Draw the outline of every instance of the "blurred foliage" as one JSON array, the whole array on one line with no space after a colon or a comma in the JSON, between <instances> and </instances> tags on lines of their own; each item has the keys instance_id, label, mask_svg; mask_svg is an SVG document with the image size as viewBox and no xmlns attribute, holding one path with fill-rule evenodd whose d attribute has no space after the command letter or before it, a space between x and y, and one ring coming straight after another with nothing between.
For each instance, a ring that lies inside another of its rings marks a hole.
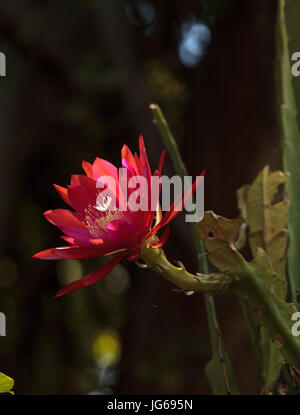
<instances>
[{"instance_id":1,"label":"blurred foliage","mask_svg":"<svg viewBox=\"0 0 300 415\"><path fill-rule=\"evenodd\" d=\"M35 252L61 243L56 229L44 220L42 212L49 209L66 207L52 187L52 183L67 184L70 174L81 173L81 159L91 161L98 155L119 165L121 148L124 143L136 148L138 134L143 132L152 165L156 166L162 147L147 105L154 100L161 106L179 142L183 156L192 174L207 168L206 205L233 217L236 211L234 190L252 179L258 167L273 162L279 145L272 107L274 100L272 77L274 52L272 48L275 19L275 2L195 0L136 0L18 1L0 0L0 49L7 55L7 78L1 78L0 111L1 134L0 139L0 311L6 314L8 336L0 338L0 370L15 379L15 393L209 393L210 389L203 373L210 351L202 297L187 298L173 293L168 285L152 274L130 267L118 266L109 277L98 284L57 300L52 297L64 283L91 272L101 264L101 260L74 262L40 262L31 258ZM242 392L256 392L258 387L253 370L249 344L238 304L229 295L219 295L217 301L227 342L232 348ZM168 250L194 268L188 228L178 218L172 227ZM195 66L187 66L179 52L184 39L185 50ZM183 36L183 26L196 29ZM166 171L172 171L167 160Z\"/></svg>"}]
</instances>

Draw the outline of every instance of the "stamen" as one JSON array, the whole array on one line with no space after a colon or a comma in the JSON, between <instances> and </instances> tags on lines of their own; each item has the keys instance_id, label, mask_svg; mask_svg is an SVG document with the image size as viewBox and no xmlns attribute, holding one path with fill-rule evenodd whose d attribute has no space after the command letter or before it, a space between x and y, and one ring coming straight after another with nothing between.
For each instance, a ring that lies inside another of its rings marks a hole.
<instances>
[{"instance_id":1,"label":"stamen","mask_svg":"<svg viewBox=\"0 0 300 415\"><path fill-rule=\"evenodd\" d=\"M102 239L105 235L107 228L108 224L112 221L122 219L126 220L124 214L118 209L111 211L107 207L105 211L99 209L95 206L89 204L85 210L85 215L84 222L88 228L92 236L96 239ZM104 201L108 207L111 201L111 198L107 197L110 198Z\"/></svg>"}]
</instances>

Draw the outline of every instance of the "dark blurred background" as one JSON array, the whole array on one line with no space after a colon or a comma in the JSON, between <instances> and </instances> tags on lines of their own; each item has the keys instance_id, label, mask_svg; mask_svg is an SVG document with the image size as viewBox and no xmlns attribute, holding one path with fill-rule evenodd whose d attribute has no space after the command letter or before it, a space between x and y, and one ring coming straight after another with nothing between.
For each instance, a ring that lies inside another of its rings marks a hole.
<instances>
[{"instance_id":1,"label":"dark blurred background","mask_svg":"<svg viewBox=\"0 0 300 415\"><path fill-rule=\"evenodd\" d=\"M0 0L0 50L6 54L8 76L0 78L0 310L7 316L7 337L0 337L0 370L15 379L15 391L20 394L105 393L134 393L205 394L211 392L203 370L210 357L210 345L202 295L186 296L174 292L170 284L153 273L141 270L133 264L121 264L102 282L56 300L52 297L61 286L88 273L101 264L102 260L46 262L30 258L37 251L59 245L59 230L45 221L42 212L49 209L66 207L51 184L67 185L71 173L81 173L81 159L92 161L98 156L120 165L120 149L124 143L137 150L139 133L143 133L152 167L156 166L163 147L150 113L149 104L154 101L160 105L175 135L190 173L195 175L206 168L205 207L230 218L237 215L236 189L251 181L265 164L275 167L280 149L280 139L276 120L275 57L276 0L270 0L39 0ZM258 393L259 389L251 348L239 305L230 293L215 296L218 315L227 348L234 363L241 393ZM166 248L169 258L181 260L191 271L197 271L189 230L181 214L171 225L171 236ZM175 174L168 158L164 172Z\"/></svg>"}]
</instances>

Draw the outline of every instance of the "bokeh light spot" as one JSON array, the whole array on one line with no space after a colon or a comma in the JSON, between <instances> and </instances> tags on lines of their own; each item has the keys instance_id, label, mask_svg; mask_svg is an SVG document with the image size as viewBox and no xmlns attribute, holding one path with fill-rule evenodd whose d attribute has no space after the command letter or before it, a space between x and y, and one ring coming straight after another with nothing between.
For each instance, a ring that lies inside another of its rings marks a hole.
<instances>
[{"instance_id":1,"label":"bokeh light spot","mask_svg":"<svg viewBox=\"0 0 300 415\"><path fill-rule=\"evenodd\" d=\"M92 348L92 354L94 359L98 366L110 366L117 363L119 361L121 353L121 348L119 336L117 332L113 329L109 329L102 332L96 337L93 343Z\"/></svg>"},{"instance_id":2,"label":"bokeh light spot","mask_svg":"<svg viewBox=\"0 0 300 415\"><path fill-rule=\"evenodd\" d=\"M181 40L179 46L179 55L180 59L184 65L189 67L193 67L197 66L203 57L205 53L207 45L211 42L211 34L210 30L208 26L202 23L196 22L186 22L182 24L181 33Z\"/></svg>"}]
</instances>

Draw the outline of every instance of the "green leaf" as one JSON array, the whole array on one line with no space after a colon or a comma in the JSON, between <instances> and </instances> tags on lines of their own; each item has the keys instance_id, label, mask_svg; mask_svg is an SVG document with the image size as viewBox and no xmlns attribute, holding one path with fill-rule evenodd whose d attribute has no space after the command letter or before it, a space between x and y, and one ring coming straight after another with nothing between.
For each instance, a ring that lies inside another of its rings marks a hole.
<instances>
[{"instance_id":1,"label":"green leaf","mask_svg":"<svg viewBox=\"0 0 300 415\"><path fill-rule=\"evenodd\" d=\"M270 173L267 165L248 189L246 205L243 210L246 217L249 228L249 242L253 257L259 247L264 249L268 256L275 272L279 275L281 288L279 294L281 298L285 298L286 294L286 286L285 271L286 263L287 229L286 230L289 205L289 201L286 199L273 203L275 197L278 193L280 185L289 182L289 174L278 171Z\"/></svg>"},{"instance_id":2,"label":"green leaf","mask_svg":"<svg viewBox=\"0 0 300 415\"><path fill-rule=\"evenodd\" d=\"M212 211L206 211L202 219L198 224L198 231L201 239L204 243L205 247L208 252L208 258L217 268L223 272L229 272L244 266L244 260L242 256L235 247L235 240L237 239L241 225L246 221L242 216L235 219L227 219L223 217L215 215Z\"/></svg>"},{"instance_id":3,"label":"green leaf","mask_svg":"<svg viewBox=\"0 0 300 415\"><path fill-rule=\"evenodd\" d=\"M14 380L6 375L0 372L0 393L12 393L13 395L13 392L11 391L14 385Z\"/></svg>"},{"instance_id":4,"label":"green leaf","mask_svg":"<svg viewBox=\"0 0 300 415\"><path fill-rule=\"evenodd\" d=\"M238 191L238 203L242 213L246 219L249 227L249 239L250 247L254 257L258 248L263 248L268 255L270 261L275 272L278 276L277 286L277 294L284 300L286 296L287 285L285 275L286 258L287 232L286 227L289 204L288 200L274 201L281 185L289 181L289 174L278 171L270 173L268 167L265 167L255 180L251 186L245 186ZM261 381L266 388L273 389L279 376L283 363L280 353L275 344L273 344L264 327L257 328L253 323L253 311L246 302L242 306L247 323L250 337L256 360L260 376Z\"/></svg>"},{"instance_id":5,"label":"green leaf","mask_svg":"<svg viewBox=\"0 0 300 415\"><path fill-rule=\"evenodd\" d=\"M253 320L258 327L262 326L268 328L268 334L277 345L285 361L289 364L298 368L300 367L300 338L292 335L292 315L296 310L294 305L285 301L278 296L278 288L279 276L273 270L272 265L265 252L262 248L257 248L255 259L251 262L247 262L234 246L234 241L238 234L238 224L244 221L240 218L232 220L226 219L216 215L213 212L209 211L204 214L202 221L198 225L198 230L201 238L207 250L209 260L218 268L223 272L227 272L234 277L235 282L232 286L233 291L237 294L241 301L247 304L252 312Z\"/></svg>"}]
</instances>

